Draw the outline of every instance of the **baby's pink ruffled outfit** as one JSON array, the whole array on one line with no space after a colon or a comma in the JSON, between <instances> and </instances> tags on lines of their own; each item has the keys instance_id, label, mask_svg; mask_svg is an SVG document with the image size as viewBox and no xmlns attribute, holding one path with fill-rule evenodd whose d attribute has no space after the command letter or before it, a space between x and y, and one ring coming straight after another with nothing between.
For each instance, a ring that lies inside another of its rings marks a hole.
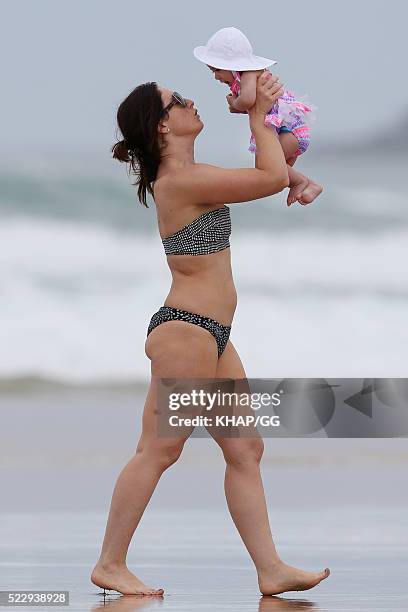
<instances>
[{"instance_id":1,"label":"baby's pink ruffled outfit","mask_svg":"<svg viewBox=\"0 0 408 612\"><path fill-rule=\"evenodd\" d=\"M290 90L285 90L283 94L275 103L265 117L265 125L274 126L278 134L284 132L291 132L296 137L299 145L295 155L299 156L307 150L310 144L310 129L309 125L310 121L313 117L313 107L305 104L295 98L294 94ZM230 91L235 96L239 96L241 87L240 82L241 72L231 71L234 77L234 81L230 86ZM256 143L252 133L249 146L249 151L256 153Z\"/></svg>"}]
</instances>

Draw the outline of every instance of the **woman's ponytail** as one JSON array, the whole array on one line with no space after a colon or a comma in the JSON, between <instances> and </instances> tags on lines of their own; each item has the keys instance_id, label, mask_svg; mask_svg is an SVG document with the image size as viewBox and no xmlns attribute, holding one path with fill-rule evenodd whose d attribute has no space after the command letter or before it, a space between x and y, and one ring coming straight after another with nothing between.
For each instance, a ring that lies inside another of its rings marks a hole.
<instances>
[{"instance_id":1,"label":"woman's ponytail","mask_svg":"<svg viewBox=\"0 0 408 612\"><path fill-rule=\"evenodd\" d=\"M149 82L136 87L120 105L117 114L118 126L124 138L113 145L111 150L114 158L129 165L129 172L136 177L137 192L140 203L147 207L147 193L153 196L152 184L156 178L161 157L160 153L159 138L157 127L163 115L163 107L160 93L155 82Z\"/></svg>"}]
</instances>

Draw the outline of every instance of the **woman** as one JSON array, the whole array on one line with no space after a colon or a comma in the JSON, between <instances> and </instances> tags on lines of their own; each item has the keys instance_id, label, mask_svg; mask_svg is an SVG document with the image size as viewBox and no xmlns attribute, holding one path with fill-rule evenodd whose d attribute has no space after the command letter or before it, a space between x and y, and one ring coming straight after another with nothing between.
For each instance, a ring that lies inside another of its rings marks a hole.
<instances>
[{"instance_id":1,"label":"woman","mask_svg":"<svg viewBox=\"0 0 408 612\"><path fill-rule=\"evenodd\" d=\"M115 486L101 554L91 576L92 583L105 589L113 589L125 594L163 594L164 590L148 587L126 567L126 556L130 541L162 473L178 459L191 429L174 438L157 436L157 416L155 412L158 378L221 378L246 379L245 370L229 336L237 300L232 274L229 243L230 221L228 204L250 201L277 193L288 186L288 174L283 152L275 133L264 125L264 116L284 90L277 78L266 72L258 78L256 104L248 111L250 127L257 144L256 168L226 169L194 162L194 141L204 126L192 100L182 98L179 94L151 83L140 85L123 101L118 110L118 123L124 139L113 146L114 157L130 164L137 174L139 200L145 205L147 192L154 196L160 233L172 276L172 285L163 305L150 321L145 347L146 354L151 361L151 382L144 408L142 433L134 456L123 469ZM329 575L329 569L316 573L306 572L287 565L278 557L272 538L259 466L264 444L260 437L227 438L212 434L221 448L226 461L225 492L231 516L257 569L259 586L262 594L275 594L293 590L305 590L314 586Z\"/></svg>"}]
</instances>

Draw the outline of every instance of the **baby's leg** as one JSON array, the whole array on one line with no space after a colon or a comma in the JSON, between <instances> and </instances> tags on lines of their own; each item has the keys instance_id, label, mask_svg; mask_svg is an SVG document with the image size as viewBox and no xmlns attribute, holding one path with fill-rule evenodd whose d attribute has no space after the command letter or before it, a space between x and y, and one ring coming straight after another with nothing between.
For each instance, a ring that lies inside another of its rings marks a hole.
<instances>
[{"instance_id":1,"label":"baby's leg","mask_svg":"<svg viewBox=\"0 0 408 612\"><path fill-rule=\"evenodd\" d=\"M279 132L278 137L281 145L287 162L292 167L297 158L296 154L299 144L297 138L290 132L284 131L280 133Z\"/></svg>"},{"instance_id":2,"label":"baby's leg","mask_svg":"<svg viewBox=\"0 0 408 612\"><path fill-rule=\"evenodd\" d=\"M322 192L322 187L309 178L293 169L293 166L297 159L296 151L299 149L299 143L296 137L290 132L283 132L279 134L279 138L285 157L288 167L288 171L290 186L289 193L287 199L287 205L289 206L298 200L303 206L310 203Z\"/></svg>"},{"instance_id":3,"label":"baby's leg","mask_svg":"<svg viewBox=\"0 0 408 612\"><path fill-rule=\"evenodd\" d=\"M287 199L287 205L289 206L295 202L302 193L308 187L309 180L307 177L293 169L293 166L298 158L295 154L298 148L298 141L294 135L290 132L283 132L279 134L279 138L285 157L288 167L288 172L290 187L289 193Z\"/></svg>"}]
</instances>

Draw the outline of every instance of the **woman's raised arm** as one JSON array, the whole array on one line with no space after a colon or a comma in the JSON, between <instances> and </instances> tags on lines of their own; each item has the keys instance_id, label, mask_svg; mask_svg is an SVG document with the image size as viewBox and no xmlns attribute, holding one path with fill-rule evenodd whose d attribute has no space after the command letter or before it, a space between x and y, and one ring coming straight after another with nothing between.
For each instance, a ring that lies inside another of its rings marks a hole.
<instances>
[{"instance_id":1,"label":"woman's raised arm","mask_svg":"<svg viewBox=\"0 0 408 612\"><path fill-rule=\"evenodd\" d=\"M270 196L281 191L289 185L286 161L275 130L264 125L265 116L275 102L283 92L283 87L271 73L265 72L258 76L256 102L248 112L250 127L256 141L257 149L255 168L228 169L206 164L195 164L193 168L173 174L167 187L175 196L197 204L238 203Z\"/></svg>"}]
</instances>

